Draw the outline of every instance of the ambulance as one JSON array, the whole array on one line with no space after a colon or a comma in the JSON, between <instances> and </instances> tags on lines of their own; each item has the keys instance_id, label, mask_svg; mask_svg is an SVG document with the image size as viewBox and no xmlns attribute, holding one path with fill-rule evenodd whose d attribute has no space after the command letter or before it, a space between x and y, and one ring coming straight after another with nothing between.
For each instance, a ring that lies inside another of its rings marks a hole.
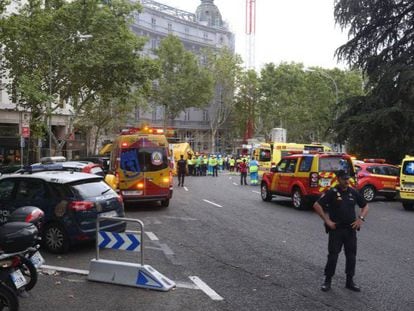
<instances>
[{"instance_id":1,"label":"ambulance","mask_svg":"<svg viewBox=\"0 0 414 311\"><path fill-rule=\"evenodd\" d=\"M400 170L399 183L399 196L403 206L405 210L414 210L414 156L406 156L402 161Z\"/></svg>"},{"instance_id":2,"label":"ambulance","mask_svg":"<svg viewBox=\"0 0 414 311\"><path fill-rule=\"evenodd\" d=\"M173 180L170 162L169 145L163 130L145 127L143 128L133 128L122 131L121 135L116 138L113 143L111 152L109 173L105 176L105 181L123 197L124 202L142 202L159 201L163 207L168 207L173 191Z\"/></svg>"}]
</instances>

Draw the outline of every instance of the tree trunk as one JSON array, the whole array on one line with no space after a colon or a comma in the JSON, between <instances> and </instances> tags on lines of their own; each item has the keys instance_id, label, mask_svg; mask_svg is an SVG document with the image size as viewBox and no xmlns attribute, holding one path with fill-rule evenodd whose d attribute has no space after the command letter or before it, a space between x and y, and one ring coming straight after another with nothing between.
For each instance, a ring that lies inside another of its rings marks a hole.
<instances>
[{"instance_id":1,"label":"tree trunk","mask_svg":"<svg viewBox=\"0 0 414 311\"><path fill-rule=\"evenodd\" d=\"M216 146L215 141L217 133L217 129L212 129L211 132L212 135L211 136L212 149L211 152L214 153L215 153L216 149L215 151Z\"/></svg>"},{"instance_id":2,"label":"tree trunk","mask_svg":"<svg viewBox=\"0 0 414 311\"><path fill-rule=\"evenodd\" d=\"M96 130L93 149L93 154L97 154L97 145L99 136L101 131L101 127L97 127Z\"/></svg>"}]
</instances>

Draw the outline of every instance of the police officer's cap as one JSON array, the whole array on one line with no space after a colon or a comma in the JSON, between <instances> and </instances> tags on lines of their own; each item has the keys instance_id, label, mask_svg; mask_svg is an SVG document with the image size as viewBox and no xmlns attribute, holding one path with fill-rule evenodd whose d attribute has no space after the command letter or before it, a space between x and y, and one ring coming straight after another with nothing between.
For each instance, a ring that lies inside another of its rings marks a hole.
<instances>
[{"instance_id":1,"label":"police officer's cap","mask_svg":"<svg viewBox=\"0 0 414 311\"><path fill-rule=\"evenodd\" d=\"M350 175L344 170L340 170L336 172L336 176L339 178L344 179L349 179L350 177Z\"/></svg>"}]
</instances>

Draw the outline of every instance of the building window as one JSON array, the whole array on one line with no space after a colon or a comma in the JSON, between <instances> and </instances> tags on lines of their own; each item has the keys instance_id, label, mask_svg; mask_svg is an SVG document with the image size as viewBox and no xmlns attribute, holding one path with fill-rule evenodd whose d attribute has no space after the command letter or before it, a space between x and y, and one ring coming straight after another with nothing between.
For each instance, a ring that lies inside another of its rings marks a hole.
<instances>
[{"instance_id":1,"label":"building window","mask_svg":"<svg viewBox=\"0 0 414 311\"><path fill-rule=\"evenodd\" d=\"M186 37L188 37L190 33L190 30L187 26L185 29L185 33Z\"/></svg>"},{"instance_id":2,"label":"building window","mask_svg":"<svg viewBox=\"0 0 414 311\"><path fill-rule=\"evenodd\" d=\"M203 110L203 121L209 121L209 117L208 110Z\"/></svg>"},{"instance_id":3,"label":"building window","mask_svg":"<svg viewBox=\"0 0 414 311\"><path fill-rule=\"evenodd\" d=\"M157 39L153 38L151 40L151 48L154 52L157 48Z\"/></svg>"},{"instance_id":4,"label":"building window","mask_svg":"<svg viewBox=\"0 0 414 311\"><path fill-rule=\"evenodd\" d=\"M152 29L153 28L157 27L156 26L156 19L155 18L151 18Z\"/></svg>"},{"instance_id":5,"label":"building window","mask_svg":"<svg viewBox=\"0 0 414 311\"><path fill-rule=\"evenodd\" d=\"M168 23L168 32L171 33L173 28L173 27L172 23Z\"/></svg>"},{"instance_id":6,"label":"building window","mask_svg":"<svg viewBox=\"0 0 414 311\"><path fill-rule=\"evenodd\" d=\"M190 121L190 111L188 110L186 111L185 112L185 121Z\"/></svg>"},{"instance_id":7,"label":"building window","mask_svg":"<svg viewBox=\"0 0 414 311\"><path fill-rule=\"evenodd\" d=\"M152 121L156 121L157 119L157 110L155 107L152 112Z\"/></svg>"},{"instance_id":8,"label":"building window","mask_svg":"<svg viewBox=\"0 0 414 311\"><path fill-rule=\"evenodd\" d=\"M205 41L209 40L208 39L208 33L204 32L203 35Z\"/></svg>"}]
</instances>

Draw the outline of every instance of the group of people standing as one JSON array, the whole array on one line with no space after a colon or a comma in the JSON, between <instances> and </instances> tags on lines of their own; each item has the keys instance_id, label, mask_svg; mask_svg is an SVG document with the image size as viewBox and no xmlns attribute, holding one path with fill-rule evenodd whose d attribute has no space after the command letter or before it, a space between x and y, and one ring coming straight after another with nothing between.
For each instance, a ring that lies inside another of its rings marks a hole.
<instances>
[{"instance_id":1,"label":"group of people standing","mask_svg":"<svg viewBox=\"0 0 414 311\"><path fill-rule=\"evenodd\" d=\"M250 179L251 185L258 185L258 174L259 164L253 156L250 161L248 157L240 157L236 158L229 156L222 157L221 155L215 155L213 154L209 156L205 155L189 155L187 160L184 159L184 155L180 155L180 159L177 163L177 173L179 181L178 186L184 186L184 178L186 175L193 176L209 176L218 177L218 171L222 171L227 170L231 172L240 172L241 180L241 185L247 185L247 173L250 173Z\"/></svg>"}]
</instances>

